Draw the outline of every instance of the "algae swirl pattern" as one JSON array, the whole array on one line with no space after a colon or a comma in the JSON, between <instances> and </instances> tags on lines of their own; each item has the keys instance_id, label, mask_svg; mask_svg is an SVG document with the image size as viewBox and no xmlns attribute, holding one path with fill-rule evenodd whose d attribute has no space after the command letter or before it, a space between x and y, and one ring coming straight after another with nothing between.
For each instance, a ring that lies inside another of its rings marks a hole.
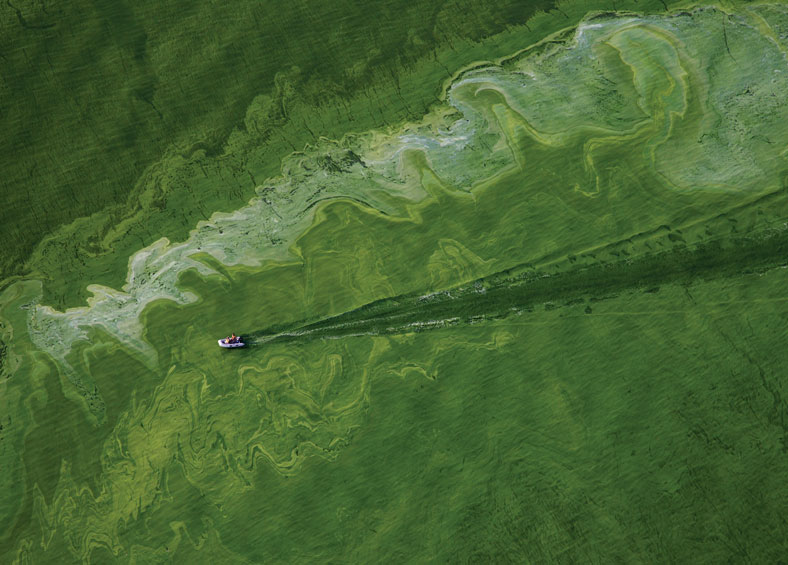
<instances>
[{"instance_id":1,"label":"algae swirl pattern","mask_svg":"<svg viewBox=\"0 0 788 565\"><path fill-rule=\"evenodd\" d=\"M46 280L11 281L0 293L0 376L2 380L0 523L6 531L0 550L6 560L160 561L214 558L229 562L408 559L413 560L685 560L702 553L709 560L768 560L784 553L784 488L788 409L783 398L788 183L788 10L784 5L700 6L659 14L595 11L566 4L575 25L558 25L555 14L540 14L507 36L517 49L483 62L470 60L446 82L442 98L428 114L383 130L349 132L340 139L321 138L282 160L281 174L256 185L256 194L244 207L207 216L182 242L163 238L131 255L122 289L89 281L87 304L62 310L44 300ZM246 129L233 132L224 148L253 162L256 147L245 137L271 108L260 96L246 112ZM198 168L205 153L170 155L150 171L152 187L168 182L167 169ZM246 351L220 352L214 343L231 326L249 338ZM125 228L118 224L101 245L110 246ZM55 236L32 259L43 265Z\"/></svg>"}]
</instances>

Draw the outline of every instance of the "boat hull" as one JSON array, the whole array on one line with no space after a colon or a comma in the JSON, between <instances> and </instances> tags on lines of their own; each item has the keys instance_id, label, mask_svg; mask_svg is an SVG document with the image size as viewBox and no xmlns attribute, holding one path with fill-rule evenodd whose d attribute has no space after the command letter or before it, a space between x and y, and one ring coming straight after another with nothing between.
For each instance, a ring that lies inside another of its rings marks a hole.
<instances>
[{"instance_id":1,"label":"boat hull","mask_svg":"<svg viewBox=\"0 0 788 565\"><path fill-rule=\"evenodd\" d=\"M242 342L231 343L227 343L225 339L219 339L218 342L219 346L223 348L240 348L245 346L246 344Z\"/></svg>"}]
</instances>

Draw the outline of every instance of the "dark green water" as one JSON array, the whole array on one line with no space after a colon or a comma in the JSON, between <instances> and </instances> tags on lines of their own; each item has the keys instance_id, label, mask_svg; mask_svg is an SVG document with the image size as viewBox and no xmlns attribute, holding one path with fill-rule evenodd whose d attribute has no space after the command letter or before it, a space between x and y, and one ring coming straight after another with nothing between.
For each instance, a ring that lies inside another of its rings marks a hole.
<instances>
[{"instance_id":1,"label":"dark green water","mask_svg":"<svg viewBox=\"0 0 788 565\"><path fill-rule=\"evenodd\" d=\"M265 5L79 6L60 8L11 2L2 15L3 238L14 242L0 257L0 562L64 562L779 562L786 553L788 414L784 395L788 309L788 105L788 9L784 4L700 6L669 12L663 3L522 5L435 2L423 5ZM232 330L245 336L249 347L228 352L215 344Z\"/></svg>"}]
</instances>

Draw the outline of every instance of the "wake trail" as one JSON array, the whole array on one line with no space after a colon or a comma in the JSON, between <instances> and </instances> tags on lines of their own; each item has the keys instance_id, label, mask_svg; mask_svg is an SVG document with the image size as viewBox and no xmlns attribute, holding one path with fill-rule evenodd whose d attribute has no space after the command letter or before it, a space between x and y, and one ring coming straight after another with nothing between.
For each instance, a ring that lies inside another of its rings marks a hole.
<instances>
[{"instance_id":1,"label":"wake trail","mask_svg":"<svg viewBox=\"0 0 788 565\"><path fill-rule=\"evenodd\" d=\"M564 271L549 273L535 269L530 265L522 265L478 279L450 289L426 295L410 294L375 301L339 315L317 320L303 320L284 327L271 327L247 334L250 345L258 345L360 336L400 334L479 323L502 318L516 313L531 312L538 306L558 307L613 298L622 292L642 290L658 292L659 286L667 284L691 284L697 281L762 273L776 267L784 267L788 261L788 230L782 229L724 241L714 240L693 246L677 245L670 250L612 262L600 262L582 267L567 267Z\"/></svg>"}]
</instances>

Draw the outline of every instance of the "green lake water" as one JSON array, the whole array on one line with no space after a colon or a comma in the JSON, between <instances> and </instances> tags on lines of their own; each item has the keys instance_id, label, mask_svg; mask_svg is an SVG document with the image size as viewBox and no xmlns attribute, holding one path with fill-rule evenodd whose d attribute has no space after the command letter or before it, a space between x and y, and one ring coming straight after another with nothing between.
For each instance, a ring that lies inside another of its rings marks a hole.
<instances>
[{"instance_id":1,"label":"green lake water","mask_svg":"<svg viewBox=\"0 0 788 565\"><path fill-rule=\"evenodd\" d=\"M788 6L781 4L678 5L578 2L491 6L470 1L453 3L265 7L261 5L82 6L79 10L9 3L2 17L3 205L0 218L6 246L0 261L0 561L26 563L293 562L779 562L787 553L788 406L784 397L788 312ZM215 342L232 331L245 336L247 348L227 351Z\"/></svg>"}]
</instances>

